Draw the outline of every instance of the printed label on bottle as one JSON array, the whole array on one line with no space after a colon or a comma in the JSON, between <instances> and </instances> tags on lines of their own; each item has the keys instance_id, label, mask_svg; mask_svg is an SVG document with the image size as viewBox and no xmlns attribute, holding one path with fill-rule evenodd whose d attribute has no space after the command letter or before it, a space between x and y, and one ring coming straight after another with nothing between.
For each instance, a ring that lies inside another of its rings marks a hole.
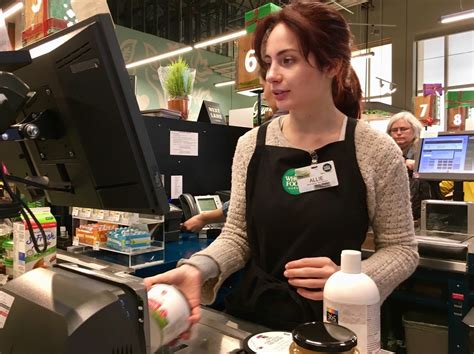
<instances>
[{"instance_id":1,"label":"printed label on bottle","mask_svg":"<svg viewBox=\"0 0 474 354\"><path fill-rule=\"evenodd\" d=\"M289 348L292 342L292 335L288 332L272 331L270 332L265 332L256 334L248 339L247 346L248 344L249 349L256 353L288 353Z\"/></svg>"},{"instance_id":2,"label":"printed label on bottle","mask_svg":"<svg viewBox=\"0 0 474 354\"><path fill-rule=\"evenodd\" d=\"M378 354L380 349L380 307L379 303L371 305L341 304L330 300L326 298L324 301L324 321L338 324L348 328L354 332L357 336L358 348L361 354Z\"/></svg>"}]
</instances>

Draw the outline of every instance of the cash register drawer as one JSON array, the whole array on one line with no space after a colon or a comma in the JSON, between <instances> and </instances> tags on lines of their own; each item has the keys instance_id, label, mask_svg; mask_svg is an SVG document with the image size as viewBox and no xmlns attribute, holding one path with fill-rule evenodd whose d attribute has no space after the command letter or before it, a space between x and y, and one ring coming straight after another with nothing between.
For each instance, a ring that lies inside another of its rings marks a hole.
<instances>
[{"instance_id":1,"label":"cash register drawer","mask_svg":"<svg viewBox=\"0 0 474 354\"><path fill-rule=\"evenodd\" d=\"M443 201L439 200L422 200L421 215L421 231L436 231L474 235L474 202Z\"/></svg>"}]
</instances>

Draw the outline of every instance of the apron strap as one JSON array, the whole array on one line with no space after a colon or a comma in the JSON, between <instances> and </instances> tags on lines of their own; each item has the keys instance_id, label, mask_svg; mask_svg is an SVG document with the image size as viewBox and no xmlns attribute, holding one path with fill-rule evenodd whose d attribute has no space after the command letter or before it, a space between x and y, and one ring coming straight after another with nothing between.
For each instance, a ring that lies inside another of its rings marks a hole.
<instances>
[{"instance_id":1,"label":"apron strap","mask_svg":"<svg viewBox=\"0 0 474 354\"><path fill-rule=\"evenodd\" d=\"M345 139L344 140L349 142L354 141L355 131L355 129L358 123L358 120L348 117L347 119L347 123Z\"/></svg>"},{"instance_id":2,"label":"apron strap","mask_svg":"<svg viewBox=\"0 0 474 354\"><path fill-rule=\"evenodd\" d=\"M264 146L266 141L266 135L268 126L271 121L268 121L260 126L258 129L257 137L256 146Z\"/></svg>"}]
</instances>

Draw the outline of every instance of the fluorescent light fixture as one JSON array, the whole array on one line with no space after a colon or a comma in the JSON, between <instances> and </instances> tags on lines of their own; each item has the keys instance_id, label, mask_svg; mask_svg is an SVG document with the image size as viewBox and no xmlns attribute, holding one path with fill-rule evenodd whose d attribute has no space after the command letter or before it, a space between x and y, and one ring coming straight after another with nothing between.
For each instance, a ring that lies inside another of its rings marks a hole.
<instances>
[{"instance_id":1,"label":"fluorescent light fixture","mask_svg":"<svg viewBox=\"0 0 474 354\"><path fill-rule=\"evenodd\" d=\"M19 11L23 8L23 2L18 2L3 12L3 17L6 19Z\"/></svg>"},{"instance_id":2,"label":"fluorescent light fixture","mask_svg":"<svg viewBox=\"0 0 474 354\"><path fill-rule=\"evenodd\" d=\"M441 23L446 24L446 23L450 23L474 18L474 9L470 9L472 10L469 10L452 14L449 15L441 16Z\"/></svg>"},{"instance_id":3,"label":"fluorescent light fixture","mask_svg":"<svg viewBox=\"0 0 474 354\"><path fill-rule=\"evenodd\" d=\"M152 57L138 61L126 65L127 70L128 69L147 64L153 62L172 57L181 54L194 50L191 46L187 46L182 48Z\"/></svg>"},{"instance_id":4,"label":"fluorescent light fixture","mask_svg":"<svg viewBox=\"0 0 474 354\"><path fill-rule=\"evenodd\" d=\"M235 92L237 93L245 96L252 97L258 96L259 93L263 93L263 89L258 87L256 88L254 88L246 90Z\"/></svg>"},{"instance_id":5,"label":"fluorescent light fixture","mask_svg":"<svg viewBox=\"0 0 474 354\"><path fill-rule=\"evenodd\" d=\"M79 33L89 26L81 28L67 34L41 44L34 47L29 50L31 58L34 59L41 56L46 54L59 47L68 40L73 37L78 33Z\"/></svg>"},{"instance_id":6,"label":"fluorescent light fixture","mask_svg":"<svg viewBox=\"0 0 474 354\"><path fill-rule=\"evenodd\" d=\"M328 5L333 4L337 5L340 8L350 13L350 14L354 14L354 12L352 11L340 4L336 1L329 1L331 2L327 3Z\"/></svg>"},{"instance_id":7,"label":"fluorescent light fixture","mask_svg":"<svg viewBox=\"0 0 474 354\"><path fill-rule=\"evenodd\" d=\"M230 41L243 36L247 34L246 30L243 30L235 32L208 40L200 42L194 45L194 48L201 48L220 43Z\"/></svg>"},{"instance_id":8,"label":"fluorescent light fixture","mask_svg":"<svg viewBox=\"0 0 474 354\"><path fill-rule=\"evenodd\" d=\"M376 54L373 52L365 52L367 53L362 53L355 55L352 56L351 59L360 58L370 58L374 56Z\"/></svg>"},{"instance_id":9,"label":"fluorescent light fixture","mask_svg":"<svg viewBox=\"0 0 474 354\"><path fill-rule=\"evenodd\" d=\"M221 87L233 85L235 84L235 80L233 80L231 81L222 82L216 83L213 85L216 87Z\"/></svg>"}]
</instances>

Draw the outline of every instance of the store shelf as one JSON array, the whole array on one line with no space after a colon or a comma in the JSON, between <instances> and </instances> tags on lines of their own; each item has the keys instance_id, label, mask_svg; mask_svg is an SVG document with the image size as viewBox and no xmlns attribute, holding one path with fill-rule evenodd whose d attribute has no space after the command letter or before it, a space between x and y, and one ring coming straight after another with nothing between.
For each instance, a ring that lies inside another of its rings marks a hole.
<instances>
[{"instance_id":1,"label":"store shelf","mask_svg":"<svg viewBox=\"0 0 474 354\"><path fill-rule=\"evenodd\" d=\"M119 264L135 270L157 265L164 263L164 243L159 241L152 241L152 245L145 248L133 249L129 251L123 251L108 247L104 244L97 243L93 245L80 242L74 232L73 245L88 247L84 252L93 257L104 257L110 262ZM164 222L164 216L133 213L129 212L115 211L76 207L72 207L71 212L74 231L79 224L96 223L102 223L113 224L121 226L130 227L144 231L149 232L149 225L159 224Z\"/></svg>"},{"instance_id":2,"label":"store shelf","mask_svg":"<svg viewBox=\"0 0 474 354\"><path fill-rule=\"evenodd\" d=\"M95 246L88 244L84 243L80 243L74 242L74 245L78 245L88 247L94 252L107 252L111 254L115 254L117 256L110 256L118 261L122 255L122 261L116 263L121 264L133 269L140 269L164 263L164 246L157 246L156 244L146 248L138 249L127 252L128 251L121 251L111 248L104 246ZM159 259L155 259L158 253ZM89 251L84 252L88 253ZM158 243L162 244L161 242Z\"/></svg>"},{"instance_id":3,"label":"store shelf","mask_svg":"<svg viewBox=\"0 0 474 354\"><path fill-rule=\"evenodd\" d=\"M164 217L160 215L148 215L135 213L115 211L110 211L87 208L73 207L71 213L72 217L76 219L94 222L99 222L108 223L126 226L139 225L145 225L156 224L164 222Z\"/></svg>"},{"instance_id":4,"label":"store shelf","mask_svg":"<svg viewBox=\"0 0 474 354\"><path fill-rule=\"evenodd\" d=\"M98 247L90 244L79 242L80 243L74 242L74 245L78 245L83 246L90 247L101 250L110 251L116 253L133 256L136 255L153 252L160 251L164 249L164 247L160 246L150 246L146 248L135 249L127 252L128 251L122 251L104 246L99 245Z\"/></svg>"}]
</instances>

